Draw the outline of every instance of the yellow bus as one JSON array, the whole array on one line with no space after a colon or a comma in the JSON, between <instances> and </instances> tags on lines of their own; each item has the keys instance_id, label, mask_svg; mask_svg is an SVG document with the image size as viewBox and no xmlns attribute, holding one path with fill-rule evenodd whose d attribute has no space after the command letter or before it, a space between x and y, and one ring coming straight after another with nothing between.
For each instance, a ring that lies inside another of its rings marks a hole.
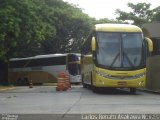
<instances>
[{"instance_id":1,"label":"yellow bus","mask_svg":"<svg viewBox=\"0 0 160 120\"><path fill-rule=\"evenodd\" d=\"M80 66L80 54L74 53L68 53L64 54L58 54L40 55L31 57L23 58L14 58L10 59L9 78L11 83L17 85L27 85L29 80L32 80L34 84L38 84L47 83L57 82L57 77L60 72L64 72L64 73L69 75L71 84L72 83L77 83L75 84L81 83Z\"/></svg>"},{"instance_id":2,"label":"yellow bus","mask_svg":"<svg viewBox=\"0 0 160 120\"><path fill-rule=\"evenodd\" d=\"M83 87L91 86L92 90L95 91L99 88L101 87L122 88L129 88L131 93L135 93L136 92L136 88L145 86L146 72L145 66L146 64L146 58L149 51L151 52L153 48L152 45L152 41L148 38L144 38L143 35L142 30L138 27L133 25L123 24L97 24L94 29L89 35L87 39L84 43L82 47L81 54L81 71L82 81Z\"/></svg>"}]
</instances>

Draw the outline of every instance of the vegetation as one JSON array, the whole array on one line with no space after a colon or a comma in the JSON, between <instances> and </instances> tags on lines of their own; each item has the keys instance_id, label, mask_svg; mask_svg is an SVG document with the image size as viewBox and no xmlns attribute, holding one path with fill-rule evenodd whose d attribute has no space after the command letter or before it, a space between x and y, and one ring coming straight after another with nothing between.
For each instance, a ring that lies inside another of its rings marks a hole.
<instances>
[{"instance_id":1,"label":"vegetation","mask_svg":"<svg viewBox=\"0 0 160 120\"><path fill-rule=\"evenodd\" d=\"M128 20L132 20L135 25L141 26L142 24L160 20L160 6L154 9L150 9L151 4L144 3L140 3L136 4L128 3L128 7L131 7L131 12L125 12L118 9L116 12L118 16L116 20L106 18L98 20L90 17L86 14L82 12L82 10L74 5L64 2L61 0L0 0L0 24L1 22L0 29L0 58L4 60L4 59L8 60L9 58L16 57L24 57L33 56L39 54L66 53L64 52L80 52L81 45L90 31L94 24L99 23L124 23Z\"/></svg>"},{"instance_id":2,"label":"vegetation","mask_svg":"<svg viewBox=\"0 0 160 120\"><path fill-rule=\"evenodd\" d=\"M8 59L12 57L26 57L35 55L40 54L48 54L62 52L60 53L73 51L79 52L78 46L83 39L84 39L92 25L91 19L88 15L84 14L81 10L75 6L71 5L60 0L10 0L1 0L0 9L0 15L2 19L0 19L0 57L4 59Z\"/></svg>"},{"instance_id":3,"label":"vegetation","mask_svg":"<svg viewBox=\"0 0 160 120\"><path fill-rule=\"evenodd\" d=\"M132 23L141 27L142 25L146 23L150 23L154 21L159 21L160 19L160 7L154 8L156 9L151 9L150 6L151 8L151 4L143 3L134 4L132 3L128 3L128 7L132 9L131 10L130 12L126 12L122 11L119 9L116 10L116 12L118 15L117 20L121 20L123 21L130 20L134 22Z\"/></svg>"}]
</instances>

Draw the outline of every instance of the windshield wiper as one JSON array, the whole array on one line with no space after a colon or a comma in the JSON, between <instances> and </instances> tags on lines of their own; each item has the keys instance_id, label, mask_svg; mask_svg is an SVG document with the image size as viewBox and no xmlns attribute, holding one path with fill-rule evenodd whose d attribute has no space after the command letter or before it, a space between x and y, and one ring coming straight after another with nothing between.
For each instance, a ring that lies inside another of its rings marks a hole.
<instances>
[{"instance_id":1,"label":"windshield wiper","mask_svg":"<svg viewBox=\"0 0 160 120\"><path fill-rule=\"evenodd\" d=\"M135 67L133 63L131 61L127 54L128 53L123 52L124 56L126 57L128 61L131 66L131 67Z\"/></svg>"},{"instance_id":2,"label":"windshield wiper","mask_svg":"<svg viewBox=\"0 0 160 120\"><path fill-rule=\"evenodd\" d=\"M119 51L111 64L109 68L111 68L117 59L120 54L120 53Z\"/></svg>"}]
</instances>

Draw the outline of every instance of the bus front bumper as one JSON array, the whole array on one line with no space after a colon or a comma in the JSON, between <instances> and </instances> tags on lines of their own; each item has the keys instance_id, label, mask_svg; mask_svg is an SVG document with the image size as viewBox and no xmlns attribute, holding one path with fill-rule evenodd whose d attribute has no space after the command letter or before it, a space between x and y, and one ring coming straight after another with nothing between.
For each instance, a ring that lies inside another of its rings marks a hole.
<instances>
[{"instance_id":1,"label":"bus front bumper","mask_svg":"<svg viewBox=\"0 0 160 120\"><path fill-rule=\"evenodd\" d=\"M99 87L108 87L123 88L141 88L145 87L145 76L143 76L143 77L135 79L125 80L121 79L117 80L118 79L114 80L116 79L107 79L102 77L98 77L98 78L95 83L94 86Z\"/></svg>"}]
</instances>

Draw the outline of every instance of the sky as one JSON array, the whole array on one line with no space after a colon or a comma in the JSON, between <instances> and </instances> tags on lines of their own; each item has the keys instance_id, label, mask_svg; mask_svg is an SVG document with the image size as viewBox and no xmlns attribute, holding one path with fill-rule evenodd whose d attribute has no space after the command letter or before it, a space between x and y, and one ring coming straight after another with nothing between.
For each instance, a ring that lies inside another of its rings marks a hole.
<instances>
[{"instance_id":1,"label":"sky","mask_svg":"<svg viewBox=\"0 0 160 120\"><path fill-rule=\"evenodd\" d=\"M78 7L82 9L84 13L88 14L89 16L94 17L97 19L104 18L113 19L117 18L116 17L115 13L116 9L119 9L126 12L130 11L130 10L127 6L127 4L128 2L136 4L139 3L143 3L143 2L152 4L151 5L151 9L155 8L159 6L160 6L160 1L158 0L63 0L63 1L73 4L77 5Z\"/></svg>"}]
</instances>

